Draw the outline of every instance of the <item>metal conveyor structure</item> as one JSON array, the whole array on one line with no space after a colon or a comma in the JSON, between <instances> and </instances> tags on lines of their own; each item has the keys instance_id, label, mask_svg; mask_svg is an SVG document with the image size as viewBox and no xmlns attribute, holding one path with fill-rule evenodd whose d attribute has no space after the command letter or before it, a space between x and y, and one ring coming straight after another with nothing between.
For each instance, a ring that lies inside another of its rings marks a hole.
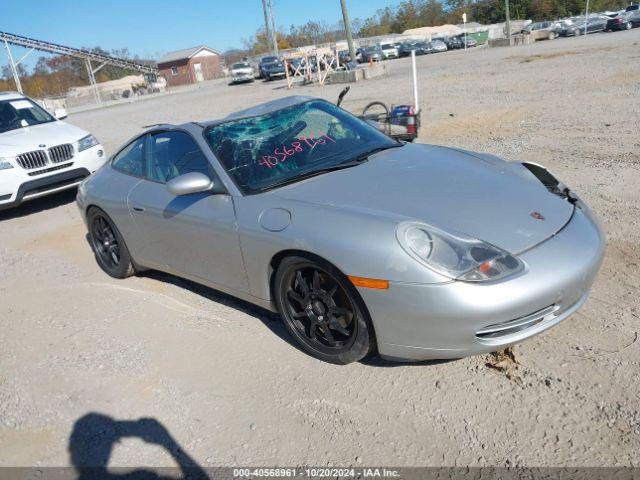
<instances>
[{"instance_id":1,"label":"metal conveyor structure","mask_svg":"<svg viewBox=\"0 0 640 480\"><path fill-rule=\"evenodd\" d=\"M128 60L74 48L0 31L0 40L3 42L13 76L19 93L23 93L17 69L16 67L35 50L61 55L76 57L84 60L86 66L89 79L93 88L97 103L101 104L101 101L95 78L95 74L106 65L110 65L146 74L157 75L158 71L156 67L138 63ZM14 45L30 49L29 51L15 62L9 45ZM99 63L99 67L93 68L91 61Z\"/></svg>"}]
</instances>

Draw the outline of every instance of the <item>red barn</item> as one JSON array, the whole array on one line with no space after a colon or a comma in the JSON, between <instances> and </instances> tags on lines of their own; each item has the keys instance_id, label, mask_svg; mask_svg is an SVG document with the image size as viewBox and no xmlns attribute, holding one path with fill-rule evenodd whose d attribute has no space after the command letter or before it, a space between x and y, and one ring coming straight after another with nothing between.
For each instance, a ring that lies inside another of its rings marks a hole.
<instances>
[{"instance_id":1,"label":"red barn","mask_svg":"<svg viewBox=\"0 0 640 480\"><path fill-rule=\"evenodd\" d=\"M209 80L222 76L221 57L220 52L206 46L200 46L168 53L163 56L158 62L159 75L162 75L167 81L167 86L173 86L198 83L202 81Z\"/></svg>"}]
</instances>

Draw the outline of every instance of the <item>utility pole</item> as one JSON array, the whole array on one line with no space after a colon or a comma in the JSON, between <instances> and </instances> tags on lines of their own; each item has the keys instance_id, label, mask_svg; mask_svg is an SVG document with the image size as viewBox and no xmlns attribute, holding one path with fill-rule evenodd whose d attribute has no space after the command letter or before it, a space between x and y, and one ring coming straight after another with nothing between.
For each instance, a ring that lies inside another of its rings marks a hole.
<instances>
[{"instance_id":1,"label":"utility pole","mask_svg":"<svg viewBox=\"0 0 640 480\"><path fill-rule=\"evenodd\" d=\"M271 32L273 47L274 56L278 56L277 33L275 26L275 23L273 13L273 0L267 0L269 19L270 17Z\"/></svg>"},{"instance_id":2,"label":"utility pole","mask_svg":"<svg viewBox=\"0 0 640 480\"><path fill-rule=\"evenodd\" d=\"M264 16L265 32L268 43L272 43L271 29L269 19L269 15L267 5L267 0L262 0L263 12Z\"/></svg>"},{"instance_id":3,"label":"utility pole","mask_svg":"<svg viewBox=\"0 0 640 480\"><path fill-rule=\"evenodd\" d=\"M356 55L352 35L349 17L346 5L346 0L341 0L341 5L345 30L345 32L347 39L349 54L352 63L356 61Z\"/></svg>"},{"instance_id":4,"label":"utility pole","mask_svg":"<svg viewBox=\"0 0 640 480\"><path fill-rule=\"evenodd\" d=\"M585 39L587 35L587 30L589 14L589 0L586 1L585 20L585 24L584 31Z\"/></svg>"},{"instance_id":5,"label":"utility pole","mask_svg":"<svg viewBox=\"0 0 640 480\"><path fill-rule=\"evenodd\" d=\"M510 24L510 23L509 0L505 0L505 12L506 20L505 24L506 30L506 35L510 42L511 31Z\"/></svg>"}]
</instances>

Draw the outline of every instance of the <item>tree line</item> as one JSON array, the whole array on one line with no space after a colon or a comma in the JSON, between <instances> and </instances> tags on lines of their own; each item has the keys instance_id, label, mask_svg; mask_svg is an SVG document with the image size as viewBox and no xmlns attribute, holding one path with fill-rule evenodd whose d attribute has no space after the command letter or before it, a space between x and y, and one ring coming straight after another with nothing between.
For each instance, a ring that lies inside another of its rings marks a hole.
<instances>
[{"instance_id":1,"label":"tree line","mask_svg":"<svg viewBox=\"0 0 640 480\"><path fill-rule=\"evenodd\" d=\"M377 10L375 14L363 19L354 19L351 24L351 29L355 37L368 37L403 32L408 29L462 23L462 14L466 13L468 22L477 22L483 24L501 23L505 21L505 0L406 0L393 7L388 7ZM299 26L291 25L288 30L281 27L277 33L278 49L289 49L311 44L331 43L345 38L344 26L341 20L333 23L311 21ZM514 19L551 20L585 13L586 0L510 0L510 16ZM227 52L229 60L234 61L243 56L259 55L272 50L264 28L259 28L253 36L243 41L243 48ZM628 0L590 0L590 11L618 10L627 5Z\"/></svg>"}]
</instances>

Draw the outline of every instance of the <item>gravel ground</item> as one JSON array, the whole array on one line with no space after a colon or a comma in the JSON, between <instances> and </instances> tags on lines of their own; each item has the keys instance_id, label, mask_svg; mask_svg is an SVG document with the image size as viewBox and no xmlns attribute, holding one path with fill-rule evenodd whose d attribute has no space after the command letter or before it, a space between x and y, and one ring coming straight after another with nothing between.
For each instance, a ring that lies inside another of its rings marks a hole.
<instances>
[{"instance_id":1,"label":"gravel ground","mask_svg":"<svg viewBox=\"0 0 640 480\"><path fill-rule=\"evenodd\" d=\"M608 239L606 258L589 300L580 311L554 329L515 348L512 356L488 355L447 362L396 364L374 359L344 367L321 363L292 346L281 324L269 313L208 289L162 274L151 273L119 282L104 275L93 260L72 191L43 199L0 214L0 465L69 466L70 452L87 451L89 440L71 436L75 423L93 411L119 421L155 418L199 465L416 465L637 466L640 462L640 300L640 190L640 34L640 30L551 41L515 48L477 49L418 58L423 121L420 141L457 146L545 164L582 195L602 220ZM96 133L109 152L148 124L211 119L262 101L289 95L283 82L230 86L218 81L143 101L70 115L68 121ZM410 60L390 61L388 76L353 86L343 106L356 112L374 98L393 104L411 101ZM110 465L173 465L168 451L135 435L118 442L111 453ZM342 85L297 87L292 92L335 99ZM111 437L98 427L97 440Z\"/></svg>"}]
</instances>

